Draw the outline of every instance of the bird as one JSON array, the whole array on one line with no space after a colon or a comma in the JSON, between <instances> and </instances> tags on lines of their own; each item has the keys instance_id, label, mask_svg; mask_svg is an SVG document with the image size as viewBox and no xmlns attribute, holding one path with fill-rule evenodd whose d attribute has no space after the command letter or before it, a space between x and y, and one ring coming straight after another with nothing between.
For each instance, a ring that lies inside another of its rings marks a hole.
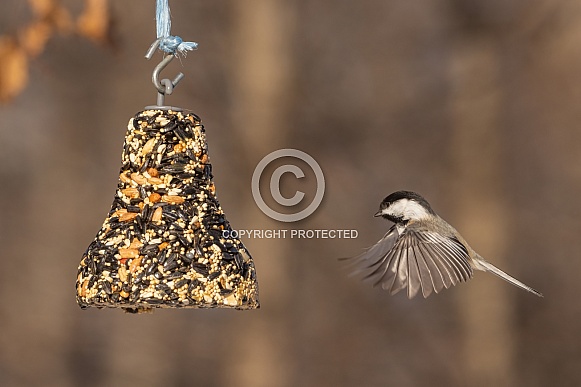
<instances>
[{"instance_id":1,"label":"bird","mask_svg":"<svg viewBox=\"0 0 581 387\"><path fill-rule=\"evenodd\" d=\"M406 288L408 298L413 298L421 291L424 298L472 278L475 269L491 273L518 287L541 297L541 293L506 273L487 261L474 251L458 231L439 216L422 196L412 191L398 191L389 195L381 202L379 210L374 216L390 220L393 224L386 234L374 245L358 256L349 258L352 267L356 268L351 275L364 274L364 280L372 280L375 287L379 285L393 295Z\"/></svg>"}]
</instances>

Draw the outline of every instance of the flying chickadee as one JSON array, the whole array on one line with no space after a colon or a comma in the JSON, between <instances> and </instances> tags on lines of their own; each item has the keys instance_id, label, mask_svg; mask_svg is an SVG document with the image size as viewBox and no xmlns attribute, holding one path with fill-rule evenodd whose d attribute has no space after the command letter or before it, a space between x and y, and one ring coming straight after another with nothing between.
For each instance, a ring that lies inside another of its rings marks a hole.
<instances>
[{"instance_id":1,"label":"flying chickadee","mask_svg":"<svg viewBox=\"0 0 581 387\"><path fill-rule=\"evenodd\" d=\"M394 224L380 241L359 256L351 258L358 267L353 274L365 273L364 279L374 280L374 286L380 285L392 295L406 288L408 297L413 298L420 290L426 299L433 291L437 293L443 289L472 278L474 269L490 272L512 284L541 297L541 293L526 285L489 263L473 250L457 231L435 213L427 201L417 193L406 191L398 191L387 196L382 202L379 211L374 215L388 219Z\"/></svg>"}]
</instances>

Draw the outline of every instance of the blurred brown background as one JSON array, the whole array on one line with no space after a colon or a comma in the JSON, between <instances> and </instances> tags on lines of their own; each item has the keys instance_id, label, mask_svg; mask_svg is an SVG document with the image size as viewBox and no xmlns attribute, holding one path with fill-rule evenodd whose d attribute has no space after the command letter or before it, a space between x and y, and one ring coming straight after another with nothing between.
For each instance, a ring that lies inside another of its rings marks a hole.
<instances>
[{"instance_id":1,"label":"blurred brown background","mask_svg":"<svg viewBox=\"0 0 581 387\"><path fill-rule=\"evenodd\" d=\"M356 229L360 237L350 240L243 239L255 259L263 306L259 311L201 310L159 310L151 315L127 315L118 310L80 310L74 300L77 264L105 217L113 198L127 121L144 106L156 102L150 75L161 54L148 63L143 57L154 37L154 0L94 1L4 0L0 4L0 98L0 180L0 328L0 385L14 386L581 386L580 220L581 156L581 1L556 0L431 0L409 1L252 0L172 1L173 34L201 43L199 50L173 63L162 75L184 72L186 77L166 102L196 111L205 122L219 199L234 229ZM383 196L400 189L417 190L489 260L546 295L540 300L488 274L477 272L473 280L426 299L394 296L348 277L336 257L355 255L381 237L390 225L372 216ZM315 157L325 174L327 186L324 202L314 215L293 225L276 222L260 212L249 194L253 168L266 154L281 148L297 148Z\"/></svg>"}]
</instances>

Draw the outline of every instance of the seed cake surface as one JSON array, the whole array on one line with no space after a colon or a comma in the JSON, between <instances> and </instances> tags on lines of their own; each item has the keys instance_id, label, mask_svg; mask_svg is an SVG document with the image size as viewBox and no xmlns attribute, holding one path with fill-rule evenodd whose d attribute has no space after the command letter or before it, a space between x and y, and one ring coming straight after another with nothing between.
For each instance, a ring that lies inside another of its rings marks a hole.
<instances>
[{"instance_id":1,"label":"seed cake surface","mask_svg":"<svg viewBox=\"0 0 581 387\"><path fill-rule=\"evenodd\" d=\"M144 110L130 120L125 140L118 186L111 209L99 232L85 253L79 267L76 285L78 304L82 307L102 307L123 308L129 312L141 312L156 308L220 308L253 309L259 307L258 288L253 260L240 240L232 237L224 238L223 231L231 228L216 198L204 129L198 116L170 110Z\"/></svg>"}]
</instances>

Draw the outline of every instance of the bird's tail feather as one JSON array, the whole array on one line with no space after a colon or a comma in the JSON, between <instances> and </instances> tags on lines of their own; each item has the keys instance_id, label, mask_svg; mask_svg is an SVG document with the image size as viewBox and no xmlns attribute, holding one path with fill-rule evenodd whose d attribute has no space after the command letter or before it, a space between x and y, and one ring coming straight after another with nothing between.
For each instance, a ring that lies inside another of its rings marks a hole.
<instances>
[{"instance_id":1,"label":"bird's tail feather","mask_svg":"<svg viewBox=\"0 0 581 387\"><path fill-rule=\"evenodd\" d=\"M536 295L540 297L544 297L541 293L534 289L526 285L515 278L504 272L495 266L481 258L477 262L478 265L482 266L482 269L489 272L494 274L499 277L512 284Z\"/></svg>"}]
</instances>

